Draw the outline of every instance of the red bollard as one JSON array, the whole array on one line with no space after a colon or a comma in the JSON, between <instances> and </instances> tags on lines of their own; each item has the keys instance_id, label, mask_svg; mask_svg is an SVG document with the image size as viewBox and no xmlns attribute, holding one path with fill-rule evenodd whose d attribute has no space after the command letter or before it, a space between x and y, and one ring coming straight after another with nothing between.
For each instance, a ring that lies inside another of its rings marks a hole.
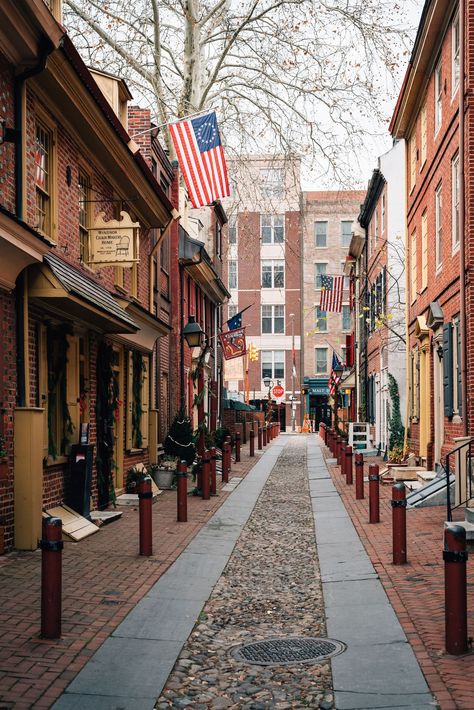
<instances>
[{"instance_id":1,"label":"red bollard","mask_svg":"<svg viewBox=\"0 0 474 710\"><path fill-rule=\"evenodd\" d=\"M63 547L62 534L62 520L55 517L49 517L42 520L42 538L40 542L40 547L42 551L41 570L41 637L51 639L60 638L61 634L62 579L62 551Z\"/></svg>"},{"instance_id":2,"label":"red bollard","mask_svg":"<svg viewBox=\"0 0 474 710\"><path fill-rule=\"evenodd\" d=\"M377 523L380 521L379 500L379 466L376 464L370 464L369 469L369 523Z\"/></svg>"},{"instance_id":3,"label":"red bollard","mask_svg":"<svg viewBox=\"0 0 474 710\"><path fill-rule=\"evenodd\" d=\"M329 428L327 434L327 445L331 453L332 453L332 430L333 429Z\"/></svg>"},{"instance_id":4,"label":"red bollard","mask_svg":"<svg viewBox=\"0 0 474 710\"><path fill-rule=\"evenodd\" d=\"M345 441L341 438L343 437L338 437L339 439L338 454L338 465L340 466L341 470L341 474L345 475Z\"/></svg>"},{"instance_id":5,"label":"red bollard","mask_svg":"<svg viewBox=\"0 0 474 710\"><path fill-rule=\"evenodd\" d=\"M363 454L359 453L355 453L355 473L356 495L356 499L364 499L364 465Z\"/></svg>"},{"instance_id":6,"label":"red bollard","mask_svg":"<svg viewBox=\"0 0 474 710\"><path fill-rule=\"evenodd\" d=\"M202 486L201 491L203 500L210 500L210 453L207 449L203 452L202 461L202 473L201 482Z\"/></svg>"},{"instance_id":7,"label":"red bollard","mask_svg":"<svg viewBox=\"0 0 474 710\"><path fill-rule=\"evenodd\" d=\"M153 494L152 492L151 477L146 475L139 483L138 488L139 510L139 528L140 550L140 555L145 556L152 556L152 500Z\"/></svg>"},{"instance_id":8,"label":"red bollard","mask_svg":"<svg viewBox=\"0 0 474 710\"><path fill-rule=\"evenodd\" d=\"M444 530L444 546L443 557L445 565L445 632L446 650L448 654L459 655L468 651L467 621L467 595L466 564L468 556L466 549L466 533L464 528L458 525L451 525Z\"/></svg>"},{"instance_id":9,"label":"red bollard","mask_svg":"<svg viewBox=\"0 0 474 710\"><path fill-rule=\"evenodd\" d=\"M252 428L249 433L249 454L250 458L255 456L255 434Z\"/></svg>"},{"instance_id":10,"label":"red bollard","mask_svg":"<svg viewBox=\"0 0 474 710\"><path fill-rule=\"evenodd\" d=\"M325 445L327 445L328 437L328 428L323 422L323 438Z\"/></svg>"},{"instance_id":11,"label":"red bollard","mask_svg":"<svg viewBox=\"0 0 474 710\"><path fill-rule=\"evenodd\" d=\"M267 444L267 427L265 424L262 429L262 440L263 446L264 448Z\"/></svg>"},{"instance_id":12,"label":"red bollard","mask_svg":"<svg viewBox=\"0 0 474 710\"><path fill-rule=\"evenodd\" d=\"M263 447L262 440L263 439L262 428L261 426L258 426L258 432L257 430L258 440L258 450L262 450Z\"/></svg>"},{"instance_id":13,"label":"red bollard","mask_svg":"<svg viewBox=\"0 0 474 710\"><path fill-rule=\"evenodd\" d=\"M337 435L336 440L335 455L336 461L339 466L341 465L341 453L342 439L340 435Z\"/></svg>"},{"instance_id":14,"label":"red bollard","mask_svg":"<svg viewBox=\"0 0 474 710\"><path fill-rule=\"evenodd\" d=\"M353 457L352 446L346 444L345 449L345 468L346 484L352 485L353 481Z\"/></svg>"},{"instance_id":15,"label":"red bollard","mask_svg":"<svg viewBox=\"0 0 474 710\"><path fill-rule=\"evenodd\" d=\"M241 439L240 432L236 432L235 437L236 442L235 446L236 450L236 463L239 463L241 460Z\"/></svg>"},{"instance_id":16,"label":"red bollard","mask_svg":"<svg viewBox=\"0 0 474 710\"><path fill-rule=\"evenodd\" d=\"M217 452L215 447L210 448L210 495L216 495L217 493L216 465L217 459Z\"/></svg>"},{"instance_id":17,"label":"red bollard","mask_svg":"<svg viewBox=\"0 0 474 710\"><path fill-rule=\"evenodd\" d=\"M178 463L177 470L177 522L187 522L187 462L183 460Z\"/></svg>"},{"instance_id":18,"label":"red bollard","mask_svg":"<svg viewBox=\"0 0 474 710\"><path fill-rule=\"evenodd\" d=\"M226 439L228 446L227 470L227 473L230 473L232 468L232 441L230 436L227 436Z\"/></svg>"},{"instance_id":19,"label":"red bollard","mask_svg":"<svg viewBox=\"0 0 474 710\"><path fill-rule=\"evenodd\" d=\"M227 439L226 439L223 445L222 452L222 482L227 483L229 479L229 464L230 454L229 445Z\"/></svg>"},{"instance_id":20,"label":"red bollard","mask_svg":"<svg viewBox=\"0 0 474 710\"><path fill-rule=\"evenodd\" d=\"M397 483L392 488L392 498L391 502L392 510L393 557L393 565L401 565L407 562L406 518L406 489L404 483Z\"/></svg>"}]
</instances>

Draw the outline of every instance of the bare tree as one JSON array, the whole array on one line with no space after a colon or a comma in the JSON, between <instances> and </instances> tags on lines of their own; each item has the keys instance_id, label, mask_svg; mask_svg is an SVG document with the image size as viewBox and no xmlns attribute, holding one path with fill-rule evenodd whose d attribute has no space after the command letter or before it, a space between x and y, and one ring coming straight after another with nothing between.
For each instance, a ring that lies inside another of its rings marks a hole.
<instances>
[{"instance_id":1,"label":"bare tree","mask_svg":"<svg viewBox=\"0 0 474 710\"><path fill-rule=\"evenodd\" d=\"M308 156L321 172L344 179L351 173L350 158L362 146L365 134L383 130L390 107L385 97L396 88L393 79L409 41L404 18L404 6L384 0L207 0L66 0L65 22L72 37L89 64L123 76L155 112L159 124L209 108L216 108L226 137L226 149L239 154L261 152ZM163 136L171 155L173 151L168 132L164 129Z\"/></svg>"}]
</instances>

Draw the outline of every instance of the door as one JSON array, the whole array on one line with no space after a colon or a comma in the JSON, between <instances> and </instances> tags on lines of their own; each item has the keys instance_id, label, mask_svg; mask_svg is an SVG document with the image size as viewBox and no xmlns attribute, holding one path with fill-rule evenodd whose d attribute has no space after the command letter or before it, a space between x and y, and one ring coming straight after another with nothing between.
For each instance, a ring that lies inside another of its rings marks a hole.
<instances>
[{"instance_id":1,"label":"door","mask_svg":"<svg viewBox=\"0 0 474 710\"><path fill-rule=\"evenodd\" d=\"M433 358L434 380L434 445L433 449L434 461L433 461L435 469L438 470L441 463L441 451L444 440L444 402L443 379L443 360L435 355ZM437 343L433 342L433 353L436 354L437 350Z\"/></svg>"}]
</instances>

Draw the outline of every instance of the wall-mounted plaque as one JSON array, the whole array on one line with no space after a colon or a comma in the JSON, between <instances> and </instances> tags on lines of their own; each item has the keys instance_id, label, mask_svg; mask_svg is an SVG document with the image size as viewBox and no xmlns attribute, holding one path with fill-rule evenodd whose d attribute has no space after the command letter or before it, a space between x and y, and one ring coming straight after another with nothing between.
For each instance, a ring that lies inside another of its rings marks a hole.
<instances>
[{"instance_id":1,"label":"wall-mounted plaque","mask_svg":"<svg viewBox=\"0 0 474 710\"><path fill-rule=\"evenodd\" d=\"M130 267L139 260L138 256L139 242L138 238L139 222L133 222L127 212L121 211L121 220L104 221L105 212L100 213L94 222L93 227L89 229L89 264L94 267L117 266Z\"/></svg>"}]
</instances>

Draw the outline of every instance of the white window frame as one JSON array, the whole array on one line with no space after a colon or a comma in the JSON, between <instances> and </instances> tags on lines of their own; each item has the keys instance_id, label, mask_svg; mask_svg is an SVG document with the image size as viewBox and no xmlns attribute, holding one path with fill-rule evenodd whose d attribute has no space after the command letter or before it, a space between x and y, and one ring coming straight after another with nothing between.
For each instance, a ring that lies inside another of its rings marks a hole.
<instances>
[{"instance_id":1,"label":"white window frame","mask_svg":"<svg viewBox=\"0 0 474 710\"><path fill-rule=\"evenodd\" d=\"M434 74L434 135L437 136L442 124L442 95L443 89L442 66L441 56L435 67Z\"/></svg>"},{"instance_id":2,"label":"white window frame","mask_svg":"<svg viewBox=\"0 0 474 710\"><path fill-rule=\"evenodd\" d=\"M412 193L415 187L416 183L416 147L416 132L411 137L409 142L410 150L410 194Z\"/></svg>"},{"instance_id":3,"label":"white window frame","mask_svg":"<svg viewBox=\"0 0 474 710\"><path fill-rule=\"evenodd\" d=\"M328 262L315 262L314 265L314 288L318 290L322 289L321 288L320 277L323 275L327 275L327 272ZM316 268L320 266L324 266L324 272L318 272ZM318 278L319 280L319 286L318 283Z\"/></svg>"},{"instance_id":4,"label":"white window frame","mask_svg":"<svg viewBox=\"0 0 474 710\"><path fill-rule=\"evenodd\" d=\"M460 200L459 194L460 182L460 157L458 151L451 161L451 181L452 217L452 250L453 254L459 250L460 240L460 224L459 220Z\"/></svg>"},{"instance_id":5,"label":"white window frame","mask_svg":"<svg viewBox=\"0 0 474 710\"><path fill-rule=\"evenodd\" d=\"M341 220L341 246L344 247L349 247L351 241L352 235L352 227L353 221L349 220ZM346 224L350 224L351 228L351 230L347 244L344 241L344 237L349 235L345 235L344 232L343 225Z\"/></svg>"},{"instance_id":6,"label":"white window frame","mask_svg":"<svg viewBox=\"0 0 474 710\"><path fill-rule=\"evenodd\" d=\"M316 220L314 223L314 244L315 248L320 249L327 248L328 228L328 220ZM325 225L325 241L324 245L318 245L317 242L317 225Z\"/></svg>"},{"instance_id":7,"label":"white window frame","mask_svg":"<svg viewBox=\"0 0 474 710\"><path fill-rule=\"evenodd\" d=\"M459 12L458 10L451 24L451 81L452 85L451 88L451 96L453 99L459 87L460 79L460 32L461 30L459 20Z\"/></svg>"},{"instance_id":8,"label":"white window frame","mask_svg":"<svg viewBox=\"0 0 474 710\"><path fill-rule=\"evenodd\" d=\"M323 333L328 333L328 311L320 311L326 315L319 317L318 319L318 313L320 309L318 305L315 306L314 323L316 332ZM324 329L320 328L318 324L318 320L323 320L324 324Z\"/></svg>"},{"instance_id":9,"label":"white window frame","mask_svg":"<svg viewBox=\"0 0 474 710\"><path fill-rule=\"evenodd\" d=\"M351 322L351 317L350 304L342 304L341 315L341 330L344 334L345 333L351 332L352 323ZM349 324L347 328L344 328L344 309L348 309L349 317Z\"/></svg>"},{"instance_id":10,"label":"white window frame","mask_svg":"<svg viewBox=\"0 0 474 710\"><path fill-rule=\"evenodd\" d=\"M427 221L428 219L427 210L426 208L422 214L421 231L421 238L422 260L422 276L421 291L423 291L427 288L428 282L428 225Z\"/></svg>"},{"instance_id":11,"label":"white window frame","mask_svg":"<svg viewBox=\"0 0 474 710\"><path fill-rule=\"evenodd\" d=\"M417 245L417 238L416 229L414 229L411 235L410 240L410 254L411 258L410 269L410 302L412 305L415 301L417 296L417 282L418 278L417 259L417 253L416 249Z\"/></svg>"},{"instance_id":12,"label":"white window frame","mask_svg":"<svg viewBox=\"0 0 474 710\"><path fill-rule=\"evenodd\" d=\"M283 214L260 214L260 234L261 244L283 244L285 240L285 220ZM275 240L275 227L282 227L282 240ZM270 240L264 240L264 229L270 229ZM275 225L275 220L281 220L281 224ZM265 224L264 222L270 222Z\"/></svg>"},{"instance_id":13,"label":"white window frame","mask_svg":"<svg viewBox=\"0 0 474 710\"><path fill-rule=\"evenodd\" d=\"M439 271L442 267L442 182L440 182L435 191L435 257L436 271Z\"/></svg>"},{"instance_id":14,"label":"white window frame","mask_svg":"<svg viewBox=\"0 0 474 710\"><path fill-rule=\"evenodd\" d=\"M280 290L285 288L285 260L280 260L262 259L261 262L261 289L276 289ZM264 264L271 264L271 286L263 286L263 268ZM275 286L275 266L282 263L283 267L283 284L280 286Z\"/></svg>"},{"instance_id":15,"label":"white window frame","mask_svg":"<svg viewBox=\"0 0 474 710\"><path fill-rule=\"evenodd\" d=\"M315 366L315 375L327 374L329 372L328 367L328 347L323 347L317 346L314 348ZM324 350L325 356L325 366L324 370L318 370L318 351L323 352Z\"/></svg>"},{"instance_id":16,"label":"white window frame","mask_svg":"<svg viewBox=\"0 0 474 710\"><path fill-rule=\"evenodd\" d=\"M229 259L228 262L228 286L229 290L234 290L238 289L238 261L235 259ZM231 264L235 264L235 286L231 286Z\"/></svg>"},{"instance_id":17,"label":"white window frame","mask_svg":"<svg viewBox=\"0 0 474 710\"><path fill-rule=\"evenodd\" d=\"M421 108L420 115L420 132L421 136L420 157L420 173L427 159L427 111L426 100Z\"/></svg>"},{"instance_id":18,"label":"white window frame","mask_svg":"<svg viewBox=\"0 0 474 710\"><path fill-rule=\"evenodd\" d=\"M238 218L237 214L232 214L234 215L229 215L228 224L228 244L237 244L238 236ZM234 233L234 240L231 239L231 233Z\"/></svg>"},{"instance_id":19,"label":"white window frame","mask_svg":"<svg viewBox=\"0 0 474 710\"><path fill-rule=\"evenodd\" d=\"M261 331L262 335L272 334L283 335L285 334L285 309L284 304L261 304ZM264 332L263 327L263 320L264 316L266 319L270 319L271 323L271 329ZM277 331L275 328L275 322L276 318L283 319L283 329ZM264 309L271 309L271 315L264 315ZM282 309L282 315L275 315L275 309Z\"/></svg>"},{"instance_id":20,"label":"white window frame","mask_svg":"<svg viewBox=\"0 0 474 710\"><path fill-rule=\"evenodd\" d=\"M268 368L269 362L265 361L267 353L271 353L271 374L267 376L269 376L276 384L276 380L284 381L285 377L285 350L263 350L262 348L261 353L261 370L260 368L262 382L264 378L263 371L264 363ZM275 354L277 353L283 355L283 375L275 375Z\"/></svg>"}]
</instances>

